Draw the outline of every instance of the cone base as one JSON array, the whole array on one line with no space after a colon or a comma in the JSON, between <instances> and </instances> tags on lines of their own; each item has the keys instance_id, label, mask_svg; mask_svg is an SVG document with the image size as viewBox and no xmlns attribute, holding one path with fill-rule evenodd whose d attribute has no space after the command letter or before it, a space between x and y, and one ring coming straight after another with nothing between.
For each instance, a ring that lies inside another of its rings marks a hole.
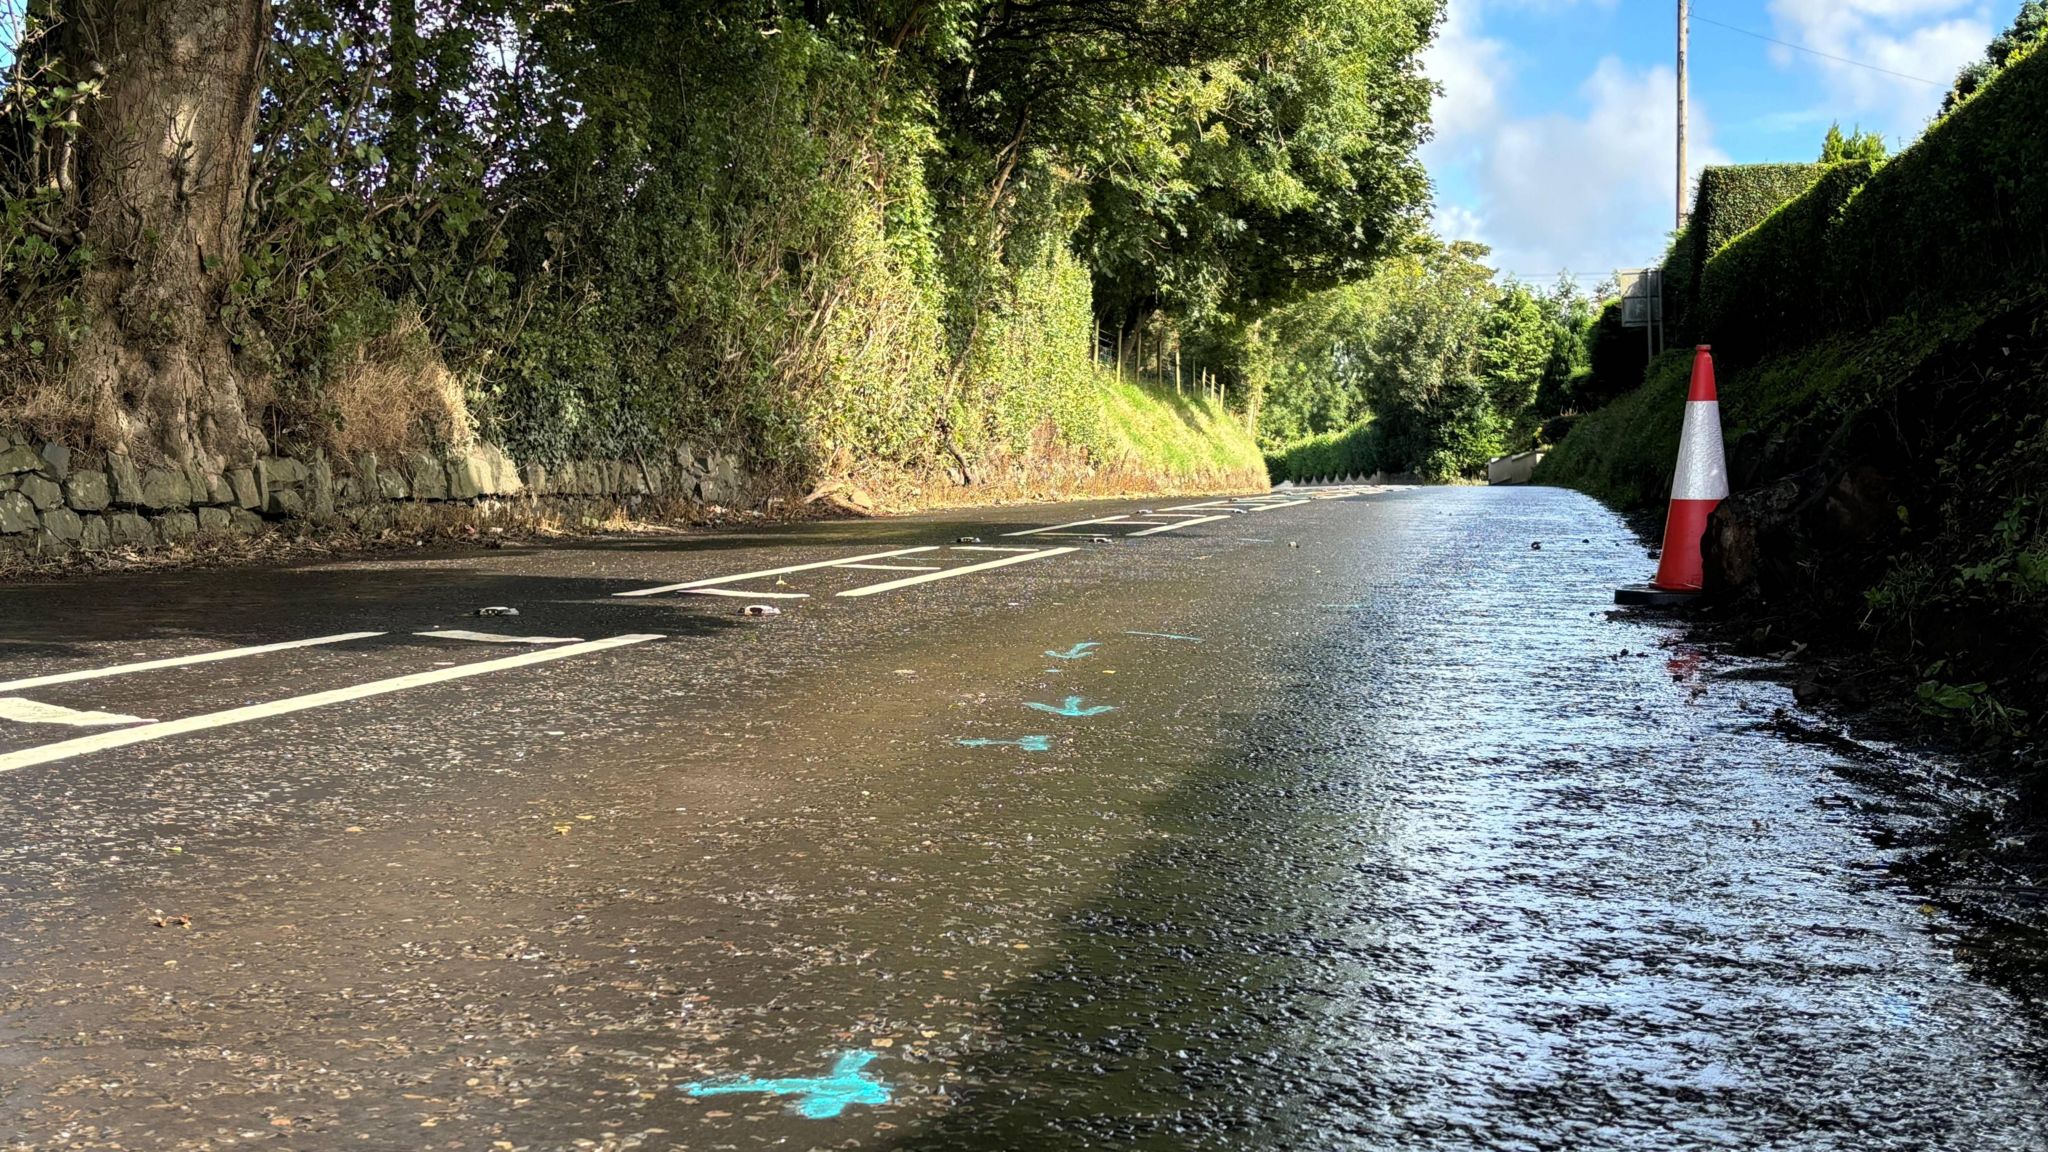
<instances>
[{"instance_id":1,"label":"cone base","mask_svg":"<svg viewBox=\"0 0 2048 1152\"><path fill-rule=\"evenodd\" d=\"M1688 605L1698 600L1701 594L1698 590L1674 590L1662 588L1651 584L1625 586L1615 590L1614 599L1616 604L1628 606L1673 607Z\"/></svg>"}]
</instances>

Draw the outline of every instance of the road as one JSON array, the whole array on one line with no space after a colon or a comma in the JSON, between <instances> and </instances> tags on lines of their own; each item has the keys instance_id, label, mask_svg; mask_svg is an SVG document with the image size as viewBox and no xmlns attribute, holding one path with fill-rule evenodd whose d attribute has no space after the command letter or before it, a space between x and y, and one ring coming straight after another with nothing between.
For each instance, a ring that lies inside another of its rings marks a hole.
<instances>
[{"instance_id":1,"label":"road","mask_svg":"<svg viewBox=\"0 0 2048 1152\"><path fill-rule=\"evenodd\" d=\"M1643 577L1642 546L1601 506L1556 489L1338 489L1244 500L1024 508L322 563L268 570L123 575L0 589L0 886L0 1145L11 1148L1740 1149L2044 1149L2043 1039L2020 991L1985 981L1966 960L1967 934L1893 875L1884 827L1900 810L1833 751L1787 740L1766 720L1790 695L1693 652L1669 621L1610 613L1611 587Z\"/></svg>"}]
</instances>

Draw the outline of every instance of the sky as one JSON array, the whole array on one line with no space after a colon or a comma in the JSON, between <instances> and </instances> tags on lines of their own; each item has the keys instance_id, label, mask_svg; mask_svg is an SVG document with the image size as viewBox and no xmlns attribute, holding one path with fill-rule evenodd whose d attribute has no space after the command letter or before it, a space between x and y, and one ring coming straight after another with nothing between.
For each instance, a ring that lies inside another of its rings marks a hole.
<instances>
[{"instance_id":1,"label":"sky","mask_svg":"<svg viewBox=\"0 0 2048 1152\"><path fill-rule=\"evenodd\" d=\"M1656 264L1675 224L1675 76L1676 0L1449 0L1447 19L1425 59L1426 70L1443 89L1434 109L1435 137L1422 151L1435 188L1435 224L1440 236L1489 244L1495 268L1524 280L1546 283L1567 270L1589 285L1615 270ZM1693 0L1689 58L1689 161L1694 172L1708 164L1812 161L1831 122L1881 133L1894 153L1917 137L1937 109L1956 72L2012 21L2022 0Z\"/></svg>"}]
</instances>

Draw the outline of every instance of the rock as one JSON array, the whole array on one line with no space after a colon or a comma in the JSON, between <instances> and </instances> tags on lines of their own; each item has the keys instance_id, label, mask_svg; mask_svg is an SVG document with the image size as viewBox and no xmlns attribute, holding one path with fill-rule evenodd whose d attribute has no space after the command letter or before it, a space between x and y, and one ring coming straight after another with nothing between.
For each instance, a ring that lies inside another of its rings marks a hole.
<instances>
[{"instance_id":1,"label":"rock","mask_svg":"<svg viewBox=\"0 0 2048 1152\"><path fill-rule=\"evenodd\" d=\"M187 542L196 537L198 530L197 517L190 511L168 513L155 519L156 528L163 542L168 545Z\"/></svg>"},{"instance_id":2,"label":"rock","mask_svg":"<svg viewBox=\"0 0 2048 1152\"><path fill-rule=\"evenodd\" d=\"M116 546L148 547L156 542L156 532L150 522L139 515L131 512L119 512L106 517L111 543Z\"/></svg>"},{"instance_id":3,"label":"rock","mask_svg":"<svg viewBox=\"0 0 2048 1152\"><path fill-rule=\"evenodd\" d=\"M45 463L45 472L54 479L60 481L66 478L69 471L71 452L67 447L53 442L47 442L42 447L39 454Z\"/></svg>"},{"instance_id":4,"label":"rock","mask_svg":"<svg viewBox=\"0 0 2048 1152\"><path fill-rule=\"evenodd\" d=\"M197 525L199 533L210 536L227 534L231 531L232 518L228 510L220 507L203 507L197 510Z\"/></svg>"},{"instance_id":5,"label":"rock","mask_svg":"<svg viewBox=\"0 0 2048 1152\"><path fill-rule=\"evenodd\" d=\"M226 478L232 493L232 503L240 508L252 510L261 507L263 503L263 491L257 481L254 471L249 468L231 469Z\"/></svg>"},{"instance_id":6,"label":"rock","mask_svg":"<svg viewBox=\"0 0 2048 1152\"><path fill-rule=\"evenodd\" d=\"M18 492L8 492L0 495L0 533L11 534L27 532L40 526L33 503L25 496Z\"/></svg>"},{"instance_id":7,"label":"rock","mask_svg":"<svg viewBox=\"0 0 2048 1152\"><path fill-rule=\"evenodd\" d=\"M306 466L290 458L274 457L261 459L256 463L260 474L267 469L270 483L280 485L297 485L305 483L310 478Z\"/></svg>"},{"instance_id":8,"label":"rock","mask_svg":"<svg viewBox=\"0 0 2048 1152\"><path fill-rule=\"evenodd\" d=\"M12 445L0 451L0 473L8 474L41 471L46 470L46 461L35 451L23 445Z\"/></svg>"},{"instance_id":9,"label":"rock","mask_svg":"<svg viewBox=\"0 0 2048 1152\"><path fill-rule=\"evenodd\" d=\"M46 510L42 516L42 525L45 531L59 539L69 543L74 543L82 540L84 532L84 524L80 517L68 508L60 505Z\"/></svg>"},{"instance_id":10,"label":"rock","mask_svg":"<svg viewBox=\"0 0 2048 1152\"><path fill-rule=\"evenodd\" d=\"M439 457L423 453L415 455L411 463L410 478L412 491L415 498L423 500L447 500L449 491L446 467Z\"/></svg>"},{"instance_id":11,"label":"rock","mask_svg":"<svg viewBox=\"0 0 2048 1152\"><path fill-rule=\"evenodd\" d=\"M99 515L88 515L81 518L82 522L81 545L88 550L102 550L110 546L111 536L106 518Z\"/></svg>"},{"instance_id":12,"label":"rock","mask_svg":"<svg viewBox=\"0 0 2048 1152\"><path fill-rule=\"evenodd\" d=\"M333 518L335 511L335 488L330 464L323 454L316 456L308 474L308 485L310 489L309 511L314 518L324 520Z\"/></svg>"},{"instance_id":13,"label":"rock","mask_svg":"<svg viewBox=\"0 0 2048 1152\"><path fill-rule=\"evenodd\" d=\"M523 487L530 492L538 495L550 493L550 478L547 468L536 462L529 462L521 466L521 475Z\"/></svg>"},{"instance_id":14,"label":"rock","mask_svg":"<svg viewBox=\"0 0 2048 1152\"><path fill-rule=\"evenodd\" d=\"M302 517L305 513L305 502L298 492L290 488L279 488L269 493L264 508L265 515L280 517Z\"/></svg>"},{"instance_id":15,"label":"rock","mask_svg":"<svg viewBox=\"0 0 2048 1152\"><path fill-rule=\"evenodd\" d=\"M485 445L486 451L494 466L494 490L501 495L519 495L525 488L517 466L509 455L496 445Z\"/></svg>"},{"instance_id":16,"label":"rock","mask_svg":"<svg viewBox=\"0 0 2048 1152\"><path fill-rule=\"evenodd\" d=\"M64 503L63 494L58 484L42 475L30 473L19 476L18 491L29 499L40 512L62 507Z\"/></svg>"},{"instance_id":17,"label":"rock","mask_svg":"<svg viewBox=\"0 0 2048 1152\"><path fill-rule=\"evenodd\" d=\"M126 506L139 505L142 501L143 490L140 474L127 456L119 454L108 454L108 469L112 483L114 503Z\"/></svg>"},{"instance_id":18,"label":"rock","mask_svg":"<svg viewBox=\"0 0 2048 1152\"><path fill-rule=\"evenodd\" d=\"M206 504L224 506L237 503L238 497L229 480L224 476L217 474L207 474L203 476Z\"/></svg>"},{"instance_id":19,"label":"rock","mask_svg":"<svg viewBox=\"0 0 2048 1152\"><path fill-rule=\"evenodd\" d=\"M205 471L195 463L187 462L181 470L185 478L190 504L206 503L208 490Z\"/></svg>"},{"instance_id":20,"label":"rock","mask_svg":"<svg viewBox=\"0 0 2048 1152\"><path fill-rule=\"evenodd\" d=\"M490 492L495 472L487 461L482 460L477 448L473 447L450 456L447 467L448 482L447 493L449 498L457 500L473 500Z\"/></svg>"},{"instance_id":21,"label":"rock","mask_svg":"<svg viewBox=\"0 0 2048 1152\"><path fill-rule=\"evenodd\" d=\"M193 503L189 480L182 469L151 468L142 474L140 496L135 502L147 510L168 510L188 507Z\"/></svg>"},{"instance_id":22,"label":"rock","mask_svg":"<svg viewBox=\"0 0 2048 1152\"><path fill-rule=\"evenodd\" d=\"M411 496L411 488L406 478L397 468L379 467L375 474L376 493L388 500L405 500Z\"/></svg>"},{"instance_id":23,"label":"rock","mask_svg":"<svg viewBox=\"0 0 2048 1152\"><path fill-rule=\"evenodd\" d=\"M265 525L261 517L250 511L238 507L229 510L230 520L229 528L231 533L238 536L251 536L263 530Z\"/></svg>"}]
</instances>

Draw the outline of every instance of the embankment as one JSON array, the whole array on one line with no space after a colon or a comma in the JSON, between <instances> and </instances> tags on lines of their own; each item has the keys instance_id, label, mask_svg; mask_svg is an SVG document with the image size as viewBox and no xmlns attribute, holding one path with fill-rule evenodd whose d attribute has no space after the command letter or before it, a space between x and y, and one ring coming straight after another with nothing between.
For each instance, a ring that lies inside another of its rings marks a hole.
<instances>
[{"instance_id":1,"label":"embankment","mask_svg":"<svg viewBox=\"0 0 2048 1152\"><path fill-rule=\"evenodd\" d=\"M1700 265L1690 299L1677 349L1653 360L1640 387L1581 419L1538 471L1538 481L1575 486L1626 508L1655 508L1667 496L1693 340L1714 346L1734 494L1714 517L1707 540L1710 592L1751 611L1889 658L1918 685L1917 704L1991 737L2024 731L2048 709L2048 675L2040 671L2048 624L2048 170L2048 51L2017 61L1890 163L1837 165L1759 224L1724 244Z\"/></svg>"}]
</instances>

